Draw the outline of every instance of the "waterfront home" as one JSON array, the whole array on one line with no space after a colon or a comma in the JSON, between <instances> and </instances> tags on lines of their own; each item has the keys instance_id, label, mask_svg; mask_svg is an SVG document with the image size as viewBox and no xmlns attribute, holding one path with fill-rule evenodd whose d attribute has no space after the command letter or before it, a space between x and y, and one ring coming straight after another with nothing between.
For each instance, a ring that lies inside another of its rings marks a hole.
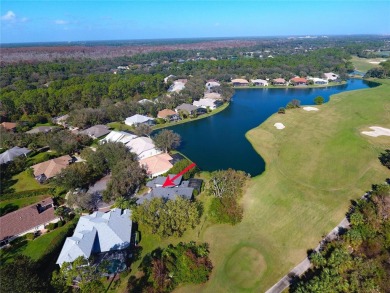
<instances>
[{"instance_id":1,"label":"waterfront home","mask_svg":"<svg viewBox=\"0 0 390 293\"><path fill-rule=\"evenodd\" d=\"M221 95L221 94L213 92L211 93L206 93L204 94L204 98L217 100L221 100L223 99Z\"/></svg>"},{"instance_id":2,"label":"waterfront home","mask_svg":"<svg viewBox=\"0 0 390 293\"><path fill-rule=\"evenodd\" d=\"M244 86L248 86L249 84L249 82L245 79L232 79L231 82L234 87Z\"/></svg>"},{"instance_id":3,"label":"waterfront home","mask_svg":"<svg viewBox=\"0 0 390 293\"><path fill-rule=\"evenodd\" d=\"M267 86L269 85L267 80L259 79L252 79L251 82L252 85L257 86Z\"/></svg>"},{"instance_id":4,"label":"waterfront home","mask_svg":"<svg viewBox=\"0 0 390 293\"><path fill-rule=\"evenodd\" d=\"M42 183L49 179L53 178L54 177L58 174L71 163L73 162L73 159L68 155L64 155L66 156L63 156L46 161L32 166L35 179L40 183Z\"/></svg>"},{"instance_id":5,"label":"waterfront home","mask_svg":"<svg viewBox=\"0 0 390 293\"><path fill-rule=\"evenodd\" d=\"M139 163L141 167L145 168L149 177L155 177L165 173L173 167L172 163L173 159L168 153L163 153L161 154L146 158L140 160Z\"/></svg>"},{"instance_id":6,"label":"waterfront home","mask_svg":"<svg viewBox=\"0 0 390 293\"><path fill-rule=\"evenodd\" d=\"M111 131L106 137L100 140L100 143L115 142L120 142L124 144L125 144L131 141L132 139L137 138L137 136L133 134L127 132L121 131Z\"/></svg>"},{"instance_id":7,"label":"waterfront home","mask_svg":"<svg viewBox=\"0 0 390 293\"><path fill-rule=\"evenodd\" d=\"M209 109L213 110L222 105L222 102L217 100L211 99L200 99L199 101L195 101L194 100L193 105L199 108L203 108L205 109L209 108Z\"/></svg>"},{"instance_id":8,"label":"waterfront home","mask_svg":"<svg viewBox=\"0 0 390 293\"><path fill-rule=\"evenodd\" d=\"M10 122L2 122L0 125L6 130L12 132L14 132L16 130L17 124L18 123Z\"/></svg>"},{"instance_id":9,"label":"waterfront home","mask_svg":"<svg viewBox=\"0 0 390 293\"><path fill-rule=\"evenodd\" d=\"M307 81L308 82L306 78L297 77L293 77L295 78L290 79L290 83L295 86L302 86L307 85Z\"/></svg>"},{"instance_id":10,"label":"waterfront home","mask_svg":"<svg viewBox=\"0 0 390 293\"><path fill-rule=\"evenodd\" d=\"M136 154L139 160L147 158L162 153L162 151L156 148L155 144L154 144L153 140L147 137L137 137L125 145L130 149L130 151Z\"/></svg>"},{"instance_id":11,"label":"waterfront home","mask_svg":"<svg viewBox=\"0 0 390 293\"><path fill-rule=\"evenodd\" d=\"M39 202L17 210L0 217L0 246L4 245L16 238L24 235L28 233L35 233L44 229L47 224L57 222L60 218L54 214L54 206L52 198L47 198Z\"/></svg>"},{"instance_id":12,"label":"waterfront home","mask_svg":"<svg viewBox=\"0 0 390 293\"><path fill-rule=\"evenodd\" d=\"M209 80L206 83L206 87L208 91L212 91L210 90L215 87L219 87L220 85L221 84L217 81L213 79Z\"/></svg>"},{"instance_id":13,"label":"waterfront home","mask_svg":"<svg viewBox=\"0 0 390 293\"><path fill-rule=\"evenodd\" d=\"M276 78L278 79L273 79L272 82L273 85L283 85L283 86L287 84L286 80L282 78Z\"/></svg>"},{"instance_id":14,"label":"waterfront home","mask_svg":"<svg viewBox=\"0 0 390 293\"><path fill-rule=\"evenodd\" d=\"M127 117L125 121L125 124L131 126L136 126L140 124L143 124L152 125L155 123L153 118L142 115L137 114L130 117Z\"/></svg>"},{"instance_id":15,"label":"waterfront home","mask_svg":"<svg viewBox=\"0 0 390 293\"><path fill-rule=\"evenodd\" d=\"M36 127L26 132L26 133L30 134L45 133L51 132L52 130L57 128L59 127L51 126L39 126L37 127Z\"/></svg>"},{"instance_id":16,"label":"waterfront home","mask_svg":"<svg viewBox=\"0 0 390 293\"><path fill-rule=\"evenodd\" d=\"M178 93L184 89L186 84L188 80L186 79L178 79L177 81L176 79L168 90L168 92L174 92Z\"/></svg>"},{"instance_id":17,"label":"waterfront home","mask_svg":"<svg viewBox=\"0 0 390 293\"><path fill-rule=\"evenodd\" d=\"M334 81L339 79L339 75L336 74L332 72L327 72L329 73L324 73L325 79L327 79L329 81Z\"/></svg>"},{"instance_id":18,"label":"waterfront home","mask_svg":"<svg viewBox=\"0 0 390 293\"><path fill-rule=\"evenodd\" d=\"M173 121L180 120L180 118L178 114L174 111L169 109L164 109L160 111L159 111L157 115L158 118L164 119L168 121Z\"/></svg>"},{"instance_id":19,"label":"waterfront home","mask_svg":"<svg viewBox=\"0 0 390 293\"><path fill-rule=\"evenodd\" d=\"M189 114L190 115L194 114L198 107L195 106L190 104L182 103L184 104L182 104L175 108L176 113L184 112Z\"/></svg>"},{"instance_id":20,"label":"waterfront home","mask_svg":"<svg viewBox=\"0 0 390 293\"><path fill-rule=\"evenodd\" d=\"M17 157L24 156L26 157L28 153L32 152L29 149L25 148L21 148L17 146L14 147L0 154L0 164L4 164L14 160Z\"/></svg>"},{"instance_id":21,"label":"waterfront home","mask_svg":"<svg viewBox=\"0 0 390 293\"><path fill-rule=\"evenodd\" d=\"M62 266L64 262L72 262L81 256L88 259L93 254L99 254L105 252L122 250L130 246L132 231L131 211L128 209L122 211L121 209L114 209L106 213L98 211L89 215L81 216L74 231L73 236L67 237L56 263L60 266Z\"/></svg>"},{"instance_id":22,"label":"waterfront home","mask_svg":"<svg viewBox=\"0 0 390 293\"><path fill-rule=\"evenodd\" d=\"M79 132L82 134L84 134L89 136L94 139L100 138L101 137L110 133L110 132L109 128L105 125L96 125L89 128Z\"/></svg>"},{"instance_id":23,"label":"waterfront home","mask_svg":"<svg viewBox=\"0 0 390 293\"><path fill-rule=\"evenodd\" d=\"M311 78L310 80L314 81L313 82L313 84L318 85L323 85L328 84L328 80L319 78Z\"/></svg>"}]
</instances>

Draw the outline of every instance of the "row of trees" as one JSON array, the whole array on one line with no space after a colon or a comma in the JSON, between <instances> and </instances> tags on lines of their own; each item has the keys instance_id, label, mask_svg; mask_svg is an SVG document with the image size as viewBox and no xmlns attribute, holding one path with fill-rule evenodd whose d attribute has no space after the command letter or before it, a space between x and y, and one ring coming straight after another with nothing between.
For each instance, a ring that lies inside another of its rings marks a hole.
<instances>
[{"instance_id":1,"label":"row of trees","mask_svg":"<svg viewBox=\"0 0 390 293\"><path fill-rule=\"evenodd\" d=\"M358 200L352 208L349 218L352 228L339 238L329 243L319 252L313 253L309 256L314 267L303 275L289 291L294 292L377 292L389 292L390 288L390 269L388 263L390 256L390 188L388 184L373 185L373 190L368 198Z\"/></svg>"}]
</instances>

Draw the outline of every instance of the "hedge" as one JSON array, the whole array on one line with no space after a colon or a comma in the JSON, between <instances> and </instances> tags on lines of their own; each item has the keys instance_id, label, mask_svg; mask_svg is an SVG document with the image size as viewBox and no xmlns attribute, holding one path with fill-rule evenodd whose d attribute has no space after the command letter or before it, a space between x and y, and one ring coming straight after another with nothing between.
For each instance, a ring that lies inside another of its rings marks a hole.
<instances>
[{"instance_id":1,"label":"hedge","mask_svg":"<svg viewBox=\"0 0 390 293\"><path fill-rule=\"evenodd\" d=\"M36 196L44 194L54 195L55 193L55 188L43 188L39 189L31 190L17 192L0 195L0 200L3 201L3 200L18 199L23 198Z\"/></svg>"}]
</instances>

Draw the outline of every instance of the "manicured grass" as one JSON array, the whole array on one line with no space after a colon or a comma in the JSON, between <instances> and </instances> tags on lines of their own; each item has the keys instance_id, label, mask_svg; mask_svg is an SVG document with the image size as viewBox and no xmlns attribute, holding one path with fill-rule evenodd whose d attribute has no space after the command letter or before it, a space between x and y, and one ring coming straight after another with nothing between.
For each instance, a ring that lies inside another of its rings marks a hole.
<instances>
[{"instance_id":1,"label":"manicured grass","mask_svg":"<svg viewBox=\"0 0 390 293\"><path fill-rule=\"evenodd\" d=\"M34 165L48 160L52 159L56 157L58 157L57 153L53 151L49 152L45 152L39 153L34 156L30 157L28 157L27 162L30 165Z\"/></svg>"},{"instance_id":2,"label":"manicured grass","mask_svg":"<svg viewBox=\"0 0 390 293\"><path fill-rule=\"evenodd\" d=\"M2 263L11 261L15 256L19 254L23 254L30 257L34 260L39 260L43 257L49 253L54 249L58 249L68 234L74 227L75 223L77 223L77 220L72 220L63 226L56 229L33 240L28 241L26 240L21 240L19 244L17 244L10 248L4 249L0 251L0 258Z\"/></svg>"},{"instance_id":3,"label":"manicured grass","mask_svg":"<svg viewBox=\"0 0 390 293\"><path fill-rule=\"evenodd\" d=\"M9 188L12 189L16 192L24 191L29 190L33 190L50 187L48 185L48 184L43 185L39 183L25 171L24 171L20 173L14 176L13 176L11 180L15 181L14 185L13 185Z\"/></svg>"},{"instance_id":4,"label":"manicured grass","mask_svg":"<svg viewBox=\"0 0 390 293\"><path fill-rule=\"evenodd\" d=\"M121 131L125 131L127 130L131 132L134 132L134 128L123 123L119 122L110 122L112 123L108 123L107 126L114 129L114 130Z\"/></svg>"},{"instance_id":5,"label":"manicured grass","mask_svg":"<svg viewBox=\"0 0 390 293\"><path fill-rule=\"evenodd\" d=\"M378 64L373 64L369 62L373 61L380 61L386 59L384 58L372 58L368 59L364 58L360 58L356 56L353 56L351 60L356 70L360 71L365 72L375 67L378 67Z\"/></svg>"},{"instance_id":6,"label":"manicured grass","mask_svg":"<svg viewBox=\"0 0 390 293\"><path fill-rule=\"evenodd\" d=\"M17 206L17 208L21 208L38 202L50 196L48 195L38 195L40 196L27 197L25 198L15 199L0 201L0 209L3 208L8 205Z\"/></svg>"},{"instance_id":7,"label":"manicured grass","mask_svg":"<svg viewBox=\"0 0 390 293\"><path fill-rule=\"evenodd\" d=\"M260 89L269 88L267 89L274 88L284 88L299 89L318 88L330 87L334 86L338 86L346 84L346 81L342 81L340 82L330 82L329 84L319 85L315 85L297 86L283 86L271 85L271 84L265 87L263 86L244 86L234 87L235 90L246 89Z\"/></svg>"},{"instance_id":8,"label":"manicured grass","mask_svg":"<svg viewBox=\"0 0 390 293\"><path fill-rule=\"evenodd\" d=\"M371 188L371 184L383 182L389 175L389 171L379 163L378 156L384 149L390 147L390 137L375 138L362 135L361 131L372 125L376 125L390 128L388 112L390 105L390 80L385 80L381 86L371 89L347 92L332 96L330 102L319 107L319 112L308 112L301 109L289 110L285 115L275 114L260 126L248 132L247 137L254 147L263 157L266 162L266 170L262 175L252 178L248 188L243 198L244 214L243 221L236 226L224 225L211 225L200 231L198 239L209 243L214 268L209 282L201 286L187 286L179 288L175 292L264 292L307 256L307 250L316 246L323 236L338 224L344 216L352 200L358 198ZM275 122L281 122L287 127L279 131L273 126ZM248 271L252 271L252 280Z\"/></svg>"}]
</instances>

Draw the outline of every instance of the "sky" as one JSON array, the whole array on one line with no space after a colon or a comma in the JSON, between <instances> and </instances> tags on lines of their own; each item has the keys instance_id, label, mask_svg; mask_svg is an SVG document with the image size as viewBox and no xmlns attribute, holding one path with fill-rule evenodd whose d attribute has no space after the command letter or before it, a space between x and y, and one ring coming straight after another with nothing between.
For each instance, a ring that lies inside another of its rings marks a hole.
<instances>
[{"instance_id":1,"label":"sky","mask_svg":"<svg viewBox=\"0 0 390 293\"><path fill-rule=\"evenodd\" d=\"M279 0L193 1L181 0L173 1L161 0L157 1L149 0L49 0L31 1L13 0L0 0L1 21L0 43L9 43L106 40L155 39L176 38L229 37L320 35L378 34L390 35L390 0L339 0L335 1L311 0L301 1L295 0L285 1Z\"/></svg>"}]
</instances>

